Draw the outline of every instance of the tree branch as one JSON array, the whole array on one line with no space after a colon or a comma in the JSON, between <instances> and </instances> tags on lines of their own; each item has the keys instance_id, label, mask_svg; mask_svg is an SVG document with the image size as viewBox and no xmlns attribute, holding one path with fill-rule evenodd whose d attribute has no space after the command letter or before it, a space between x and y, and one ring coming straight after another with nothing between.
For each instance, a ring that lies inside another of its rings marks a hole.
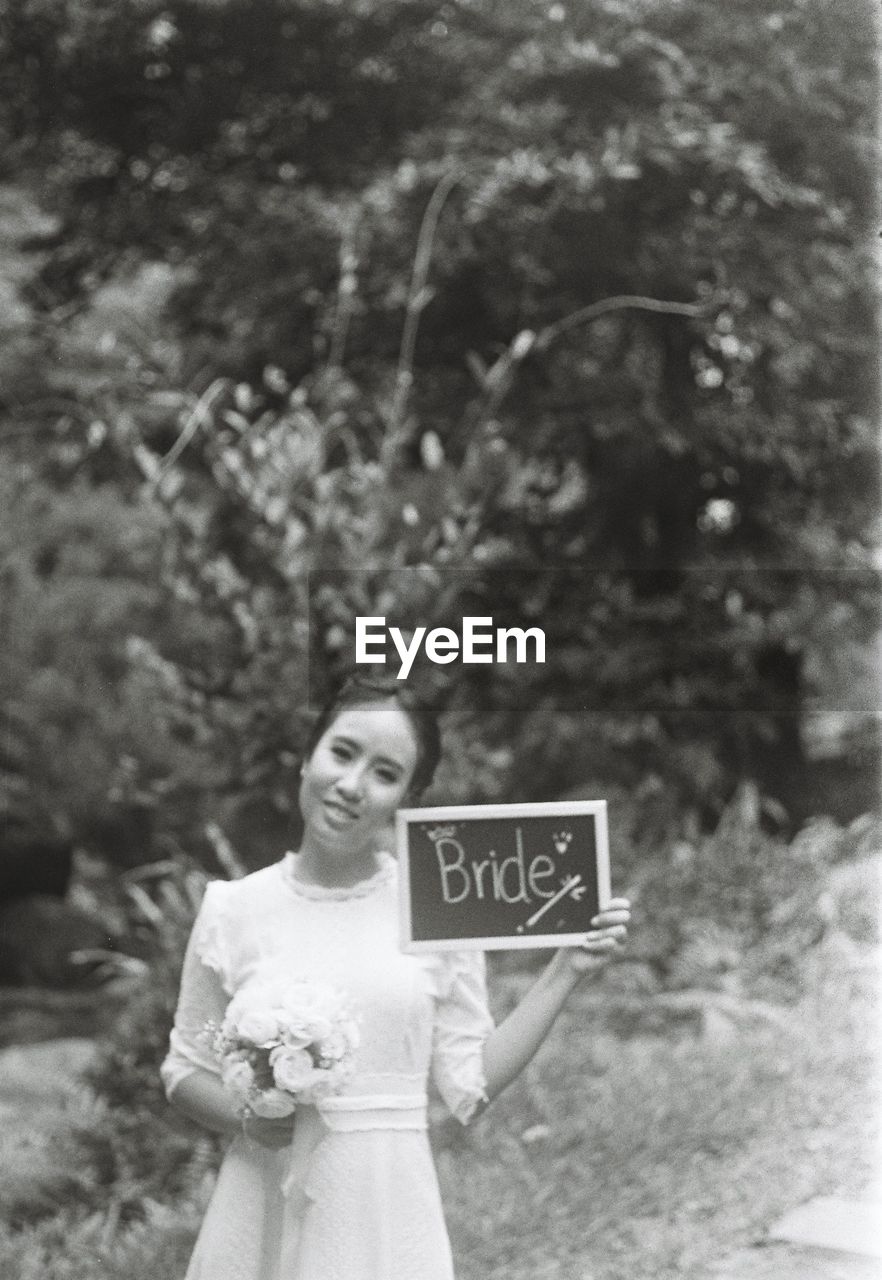
<instances>
[{"instance_id":1,"label":"tree branch","mask_svg":"<svg viewBox=\"0 0 882 1280\"><path fill-rule=\"evenodd\" d=\"M389 421L389 440L392 449L396 448L403 424L413 380L413 367L416 341L421 314L429 299L427 281L438 220L448 196L461 177L459 171L454 169L447 173L437 185L427 206L421 225L414 261L397 368Z\"/></svg>"},{"instance_id":2,"label":"tree branch","mask_svg":"<svg viewBox=\"0 0 882 1280\"><path fill-rule=\"evenodd\" d=\"M341 238L339 253L339 277L336 307L332 325L331 340L327 363L330 369L342 368L348 331L354 310L357 287L356 271L358 266L356 246L357 213L349 212Z\"/></svg>"},{"instance_id":3,"label":"tree branch","mask_svg":"<svg viewBox=\"0 0 882 1280\"><path fill-rule=\"evenodd\" d=\"M220 393L228 387L228 381L225 377L214 380L200 397L187 419L179 436L172 447L158 461L156 474L153 483L154 487L158 487L195 435L200 426L205 425L211 420L211 410Z\"/></svg>"},{"instance_id":4,"label":"tree branch","mask_svg":"<svg viewBox=\"0 0 882 1280\"><path fill-rule=\"evenodd\" d=\"M540 349L544 349L561 334L610 312L630 309L691 317L695 317L708 311L707 303L681 303L637 295L617 295L587 306L549 325L537 335L536 344Z\"/></svg>"},{"instance_id":5,"label":"tree branch","mask_svg":"<svg viewBox=\"0 0 882 1280\"><path fill-rule=\"evenodd\" d=\"M565 333L609 313L622 310L637 310L690 317L695 317L706 313L710 308L708 303L684 303L662 300L636 295L617 295L589 305L561 318L537 332L524 330L517 334L507 348L491 367L481 377L483 389L488 395L483 410L484 416L493 417L512 386L517 368L530 353L536 350L545 351L558 338Z\"/></svg>"}]
</instances>

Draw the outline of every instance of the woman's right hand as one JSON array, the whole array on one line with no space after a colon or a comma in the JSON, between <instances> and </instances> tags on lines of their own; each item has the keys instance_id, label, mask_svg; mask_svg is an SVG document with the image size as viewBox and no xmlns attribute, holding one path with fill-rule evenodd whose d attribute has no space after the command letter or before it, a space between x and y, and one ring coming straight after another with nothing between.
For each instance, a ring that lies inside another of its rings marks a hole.
<instances>
[{"instance_id":1,"label":"woman's right hand","mask_svg":"<svg viewBox=\"0 0 882 1280\"><path fill-rule=\"evenodd\" d=\"M279 1118L267 1118L248 1113L242 1120L242 1131L247 1139L255 1141L270 1149L278 1150L290 1145L292 1141L295 1118L295 1113Z\"/></svg>"}]
</instances>

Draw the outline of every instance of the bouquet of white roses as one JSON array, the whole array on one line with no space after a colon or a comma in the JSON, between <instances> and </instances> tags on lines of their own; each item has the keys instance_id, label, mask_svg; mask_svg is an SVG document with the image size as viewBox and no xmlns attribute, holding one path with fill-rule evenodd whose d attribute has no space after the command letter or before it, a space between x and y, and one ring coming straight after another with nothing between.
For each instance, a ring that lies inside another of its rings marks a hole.
<instances>
[{"instance_id":1,"label":"bouquet of white roses","mask_svg":"<svg viewBox=\"0 0 882 1280\"><path fill-rule=\"evenodd\" d=\"M223 1085L238 1103L241 1113L276 1118L292 1114L298 1102L313 1103L342 1090L351 1075L360 1032L343 993L335 987L305 979L295 979L282 984L249 986L236 994L230 1002L221 1025L209 1024L206 1033L220 1062Z\"/></svg>"}]
</instances>

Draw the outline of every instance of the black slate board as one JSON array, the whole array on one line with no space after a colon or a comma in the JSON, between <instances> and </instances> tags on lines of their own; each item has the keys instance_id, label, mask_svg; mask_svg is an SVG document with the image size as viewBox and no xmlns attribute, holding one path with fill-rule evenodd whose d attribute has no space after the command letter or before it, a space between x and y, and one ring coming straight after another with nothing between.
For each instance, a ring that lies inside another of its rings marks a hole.
<instances>
[{"instance_id":1,"label":"black slate board","mask_svg":"<svg viewBox=\"0 0 882 1280\"><path fill-rule=\"evenodd\" d=\"M410 952L468 947L485 950L532 948L581 944L593 916L610 898L606 804L604 800L528 804L453 806L400 810L396 817L396 839L400 869L402 949Z\"/></svg>"}]
</instances>

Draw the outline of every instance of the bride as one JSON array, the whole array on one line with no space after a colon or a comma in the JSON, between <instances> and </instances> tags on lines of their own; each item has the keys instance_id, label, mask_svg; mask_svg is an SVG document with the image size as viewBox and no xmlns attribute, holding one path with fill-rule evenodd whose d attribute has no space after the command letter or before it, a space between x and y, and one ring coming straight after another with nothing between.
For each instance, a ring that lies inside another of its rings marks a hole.
<instances>
[{"instance_id":1,"label":"bride","mask_svg":"<svg viewBox=\"0 0 882 1280\"><path fill-rule=\"evenodd\" d=\"M192 1119L231 1138L188 1268L186 1280L453 1280L452 1259L425 1122L429 1076L454 1116L465 1125L517 1076L542 1043L569 994L585 974L601 967L626 936L630 904L616 898L595 919L582 947L560 949L516 1009L496 1028L488 1011L483 953L469 950L407 955L398 948L397 863L377 847L400 805L414 801L432 778L441 751L435 716L397 681L353 678L323 710L307 745L298 794L304 830L299 850L238 881L209 883L188 944L169 1052L160 1071L171 1104ZM358 1012L362 1032L355 1073L341 1093L278 1120L242 1114L225 1087L204 1030L209 1021L220 1023L232 996L282 975L336 984Z\"/></svg>"}]
</instances>

